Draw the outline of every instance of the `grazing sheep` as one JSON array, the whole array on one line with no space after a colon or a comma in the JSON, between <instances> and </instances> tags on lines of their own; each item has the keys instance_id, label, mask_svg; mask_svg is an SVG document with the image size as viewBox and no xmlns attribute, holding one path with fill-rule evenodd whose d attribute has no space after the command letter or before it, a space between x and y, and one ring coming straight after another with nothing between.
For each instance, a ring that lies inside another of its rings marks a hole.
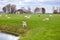
<instances>
[{"instance_id":1,"label":"grazing sheep","mask_svg":"<svg viewBox=\"0 0 60 40\"><path fill-rule=\"evenodd\" d=\"M31 17L26 17L29 19Z\"/></svg>"},{"instance_id":2,"label":"grazing sheep","mask_svg":"<svg viewBox=\"0 0 60 40\"><path fill-rule=\"evenodd\" d=\"M24 20L22 23L23 28L27 26L27 24Z\"/></svg>"},{"instance_id":3,"label":"grazing sheep","mask_svg":"<svg viewBox=\"0 0 60 40\"><path fill-rule=\"evenodd\" d=\"M24 17L27 18L27 16Z\"/></svg>"},{"instance_id":4,"label":"grazing sheep","mask_svg":"<svg viewBox=\"0 0 60 40\"><path fill-rule=\"evenodd\" d=\"M52 17L52 15L49 15L49 17Z\"/></svg>"},{"instance_id":5,"label":"grazing sheep","mask_svg":"<svg viewBox=\"0 0 60 40\"><path fill-rule=\"evenodd\" d=\"M7 17L10 18L12 17Z\"/></svg>"},{"instance_id":6,"label":"grazing sheep","mask_svg":"<svg viewBox=\"0 0 60 40\"><path fill-rule=\"evenodd\" d=\"M25 16L25 18L29 19L31 16L30 14L29 16Z\"/></svg>"},{"instance_id":7,"label":"grazing sheep","mask_svg":"<svg viewBox=\"0 0 60 40\"><path fill-rule=\"evenodd\" d=\"M45 18L45 19L42 20L44 21L49 21L49 18Z\"/></svg>"}]
</instances>

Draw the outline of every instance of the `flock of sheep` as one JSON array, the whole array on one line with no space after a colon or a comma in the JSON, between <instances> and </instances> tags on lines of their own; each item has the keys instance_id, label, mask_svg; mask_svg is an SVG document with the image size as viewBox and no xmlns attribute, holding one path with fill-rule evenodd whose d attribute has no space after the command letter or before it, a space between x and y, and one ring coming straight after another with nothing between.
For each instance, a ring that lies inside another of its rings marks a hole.
<instances>
[{"instance_id":1,"label":"flock of sheep","mask_svg":"<svg viewBox=\"0 0 60 40\"><path fill-rule=\"evenodd\" d=\"M49 17L52 17L52 15L48 15L50 16L46 18L43 19L43 21L49 21L51 19ZM27 26L27 22L25 21L23 21L22 24L23 27L26 27ZM27 16L25 16L25 18L30 19L31 17L31 15Z\"/></svg>"},{"instance_id":2,"label":"flock of sheep","mask_svg":"<svg viewBox=\"0 0 60 40\"><path fill-rule=\"evenodd\" d=\"M50 16L46 18L43 19L43 21L49 21L51 19L49 17L52 17L54 15L48 15ZM22 26L23 28L27 26L27 22L26 21L22 21ZM24 16L24 18L29 19L31 18L31 15L26 16L28 15ZM10 18L12 18L10 16L6 15L4 16L9 19ZM0 14L0 18L2 15L3 14Z\"/></svg>"},{"instance_id":3,"label":"flock of sheep","mask_svg":"<svg viewBox=\"0 0 60 40\"><path fill-rule=\"evenodd\" d=\"M7 18L12 18L10 16L6 15L4 16ZM0 18L2 15L3 14L0 14Z\"/></svg>"},{"instance_id":4,"label":"flock of sheep","mask_svg":"<svg viewBox=\"0 0 60 40\"><path fill-rule=\"evenodd\" d=\"M43 19L43 21L49 21L51 19L49 18L53 16L51 15L49 15L49 17Z\"/></svg>"}]
</instances>

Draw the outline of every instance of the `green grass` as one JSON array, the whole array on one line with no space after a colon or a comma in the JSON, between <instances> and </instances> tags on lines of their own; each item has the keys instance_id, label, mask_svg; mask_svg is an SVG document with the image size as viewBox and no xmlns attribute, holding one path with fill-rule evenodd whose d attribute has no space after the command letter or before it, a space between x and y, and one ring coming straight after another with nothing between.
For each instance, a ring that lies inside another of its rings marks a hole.
<instances>
[{"instance_id":1,"label":"green grass","mask_svg":"<svg viewBox=\"0 0 60 40\"><path fill-rule=\"evenodd\" d=\"M41 14L41 16L39 18L37 14L30 14L31 16L31 18L29 19L24 18L25 15L30 15L28 14L18 14L20 15L16 14L18 15L14 14L7 14L12 18L9 19L5 17L5 14L3 14L0 18L0 26L2 26L2 27L6 25L7 26L12 26L14 28L22 28L22 21L26 21L27 23L27 28L31 28L30 29L26 34L25 32L24 38L22 35L21 40L60 40L60 14L51 14L54 16L50 17L50 20L48 21L43 21L43 19L49 17L49 14Z\"/></svg>"}]
</instances>

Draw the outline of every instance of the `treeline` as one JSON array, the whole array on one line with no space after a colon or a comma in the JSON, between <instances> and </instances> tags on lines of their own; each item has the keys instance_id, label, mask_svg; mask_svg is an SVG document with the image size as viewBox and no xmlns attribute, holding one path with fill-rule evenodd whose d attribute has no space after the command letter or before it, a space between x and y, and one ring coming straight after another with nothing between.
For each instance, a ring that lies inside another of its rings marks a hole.
<instances>
[{"instance_id":1,"label":"treeline","mask_svg":"<svg viewBox=\"0 0 60 40\"><path fill-rule=\"evenodd\" d=\"M8 4L6 5L5 5L2 9L4 13L13 13L20 14L27 13L25 14L29 13L27 14L36 13L43 13L44 15L45 11L45 8L40 8L36 7L34 10L34 12L32 12L30 7L27 8L27 9L23 7L21 7L21 9L16 10L16 5L12 4Z\"/></svg>"},{"instance_id":2,"label":"treeline","mask_svg":"<svg viewBox=\"0 0 60 40\"><path fill-rule=\"evenodd\" d=\"M19 8L21 9L16 9L16 5L12 4L8 4L6 5L2 8L2 9L4 13L9 13L13 14L11 13L18 14L23 14L23 13L27 14L36 13L34 14L40 13L45 14L46 13L46 9L44 8L42 8L36 7L32 13L32 10L29 6L27 9L24 7ZM56 8L55 10L53 6L53 12L52 13L56 14L60 13L60 8L58 8L58 11Z\"/></svg>"}]
</instances>

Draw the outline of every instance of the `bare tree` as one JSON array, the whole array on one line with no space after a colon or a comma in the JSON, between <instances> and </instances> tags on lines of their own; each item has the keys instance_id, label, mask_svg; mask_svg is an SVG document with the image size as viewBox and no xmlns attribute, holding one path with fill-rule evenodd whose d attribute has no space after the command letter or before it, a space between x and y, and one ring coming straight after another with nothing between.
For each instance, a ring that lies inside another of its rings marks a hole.
<instances>
[{"instance_id":1,"label":"bare tree","mask_svg":"<svg viewBox=\"0 0 60 40\"><path fill-rule=\"evenodd\" d=\"M60 6L59 8L59 15L60 13Z\"/></svg>"},{"instance_id":2,"label":"bare tree","mask_svg":"<svg viewBox=\"0 0 60 40\"><path fill-rule=\"evenodd\" d=\"M11 4L7 4L6 7L6 11L7 13L11 13Z\"/></svg>"},{"instance_id":3,"label":"bare tree","mask_svg":"<svg viewBox=\"0 0 60 40\"><path fill-rule=\"evenodd\" d=\"M4 13L6 13L6 7L4 7L2 8Z\"/></svg>"},{"instance_id":4,"label":"bare tree","mask_svg":"<svg viewBox=\"0 0 60 40\"><path fill-rule=\"evenodd\" d=\"M11 13L14 13L16 10L16 5L11 5Z\"/></svg>"},{"instance_id":5,"label":"bare tree","mask_svg":"<svg viewBox=\"0 0 60 40\"><path fill-rule=\"evenodd\" d=\"M3 6L3 11L6 13L14 13L16 9L16 5L7 4L4 8Z\"/></svg>"},{"instance_id":6,"label":"bare tree","mask_svg":"<svg viewBox=\"0 0 60 40\"><path fill-rule=\"evenodd\" d=\"M42 14L45 14L45 8L42 8Z\"/></svg>"},{"instance_id":7,"label":"bare tree","mask_svg":"<svg viewBox=\"0 0 60 40\"><path fill-rule=\"evenodd\" d=\"M31 9L32 8L28 7L27 13L30 13L28 14L32 13L31 10Z\"/></svg>"},{"instance_id":8,"label":"bare tree","mask_svg":"<svg viewBox=\"0 0 60 40\"><path fill-rule=\"evenodd\" d=\"M34 11L34 13L38 13L40 10L40 8L36 7Z\"/></svg>"},{"instance_id":9,"label":"bare tree","mask_svg":"<svg viewBox=\"0 0 60 40\"><path fill-rule=\"evenodd\" d=\"M53 13L56 14L59 12L56 10L54 10Z\"/></svg>"}]
</instances>

